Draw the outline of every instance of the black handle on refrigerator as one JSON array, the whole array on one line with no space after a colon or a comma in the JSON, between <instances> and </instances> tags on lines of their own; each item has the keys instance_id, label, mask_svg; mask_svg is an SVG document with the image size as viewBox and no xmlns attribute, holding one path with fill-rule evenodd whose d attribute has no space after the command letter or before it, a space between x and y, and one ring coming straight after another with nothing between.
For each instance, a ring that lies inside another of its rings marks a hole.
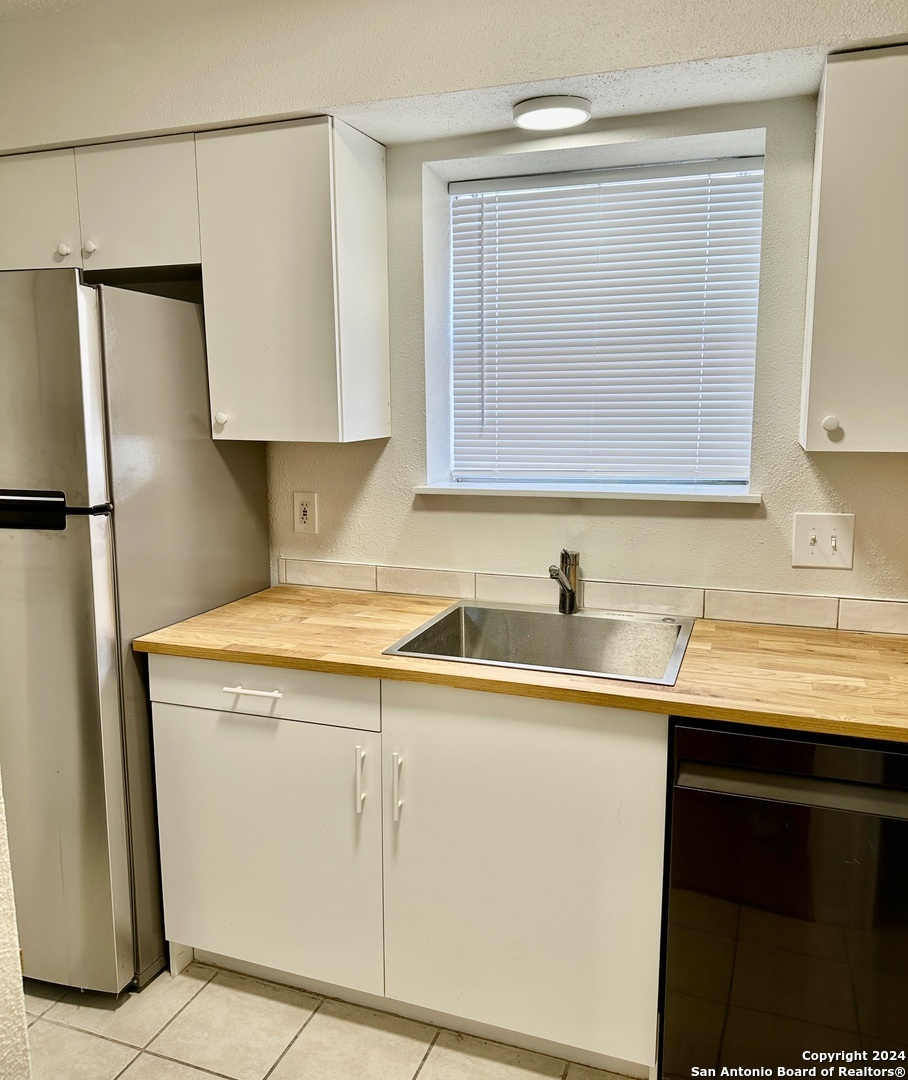
<instances>
[{"instance_id":1,"label":"black handle on refrigerator","mask_svg":"<svg viewBox=\"0 0 908 1080\"><path fill-rule=\"evenodd\" d=\"M59 531L65 530L67 515L102 515L112 512L112 503L105 503L88 507L67 507L64 491L0 489L0 529L21 529Z\"/></svg>"}]
</instances>

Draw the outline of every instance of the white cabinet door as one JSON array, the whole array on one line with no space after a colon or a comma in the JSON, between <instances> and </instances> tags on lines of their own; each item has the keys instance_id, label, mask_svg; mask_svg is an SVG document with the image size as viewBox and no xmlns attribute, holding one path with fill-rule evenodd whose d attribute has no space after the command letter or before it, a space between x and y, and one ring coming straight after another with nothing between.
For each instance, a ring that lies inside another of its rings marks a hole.
<instances>
[{"instance_id":1,"label":"white cabinet door","mask_svg":"<svg viewBox=\"0 0 908 1080\"><path fill-rule=\"evenodd\" d=\"M213 436L226 439L340 442L388 435L387 281L383 147L326 116L304 120L198 134L197 143L200 223Z\"/></svg>"},{"instance_id":2,"label":"white cabinet door","mask_svg":"<svg viewBox=\"0 0 908 1080\"><path fill-rule=\"evenodd\" d=\"M667 754L667 716L386 681L382 683L384 782L386 992L388 997L646 1065L655 1061Z\"/></svg>"},{"instance_id":3,"label":"white cabinet door","mask_svg":"<svg viewBox=\"0 0 908 1080\"><path fill-rule=\"evenodd\" d=\"M81 266L80 226L73 149L0 157L0 269L7 270Z\"/></svg>"},{"instance_id":4,"label":"white cabinet door","mask_svg":"<svg viewBox=\"0 0 908 1080\"><path fill-rule=\"evenodd\" d=\"M76 148L75 156L83 247L83 260L86 270L200 263L200 252L194 135L188 134Z\"/></svg>"},{"instance_id":5,"label":"white cabinet door","mask_svg":"<svg viewBox=\"0 0 908 1080\"><path fill-rule=\"evenodd\" d=\"M167 938L212 952L374 994L383 994L380 735L374 733L273 718L153 703L156 778L166 932ZM361 782L357 778L357 760L360 754Z\"/></svg>"},{"instance_id":6,"label":"white cabinet door","mask_svg":"<svg viewBox=\"0 0 908 1080\"><path fill-rule=\"evenodd\" d=\"M816 164L804 396L801 441L806 450L908 452L908 248L908 46L830 57L821 102Z\"/></svg>"}]
</instances>

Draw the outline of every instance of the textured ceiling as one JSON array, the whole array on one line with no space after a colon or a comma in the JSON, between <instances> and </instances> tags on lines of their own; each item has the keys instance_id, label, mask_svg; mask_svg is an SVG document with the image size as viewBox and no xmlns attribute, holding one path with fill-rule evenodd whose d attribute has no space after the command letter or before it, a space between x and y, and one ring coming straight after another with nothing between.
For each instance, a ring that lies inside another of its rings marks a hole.
<instances>
[{"instance_id":1,"label":"textured ceiling","mask_svg":"<svg viewBox=\"0 0 908 1080\"><path fill-rule=\"evenodd\" d=\"M512 104L526 98L548 94L584 96L591 101L594 120L720 104L817 94L828 50L820 46L756 55L730 57L485 88L436 95L341 106L326 110L386 144L442 138L512 128Z\"/></svg>"},{"instance_id":2,"label":"textured ceiling","mask_svg":"<svg viewBox=\"0 0 908 1080\"><path fill-rule=\"evenodd\" d=\"M512 104L525 98L548 94L576 94L591 99L594 120L703 106L817 93L827 50L822 45L754 55L724 57L553 79L537 82L492 86L434 95L333 106L320 104L319 111L332 113L387 145L512 129ZM120 0L0 0L0 23L57 14L85 7L120 6ZM123 4L121 10L150 6L152 0L137 0L137 5Z\"/></svg>"},{"instance_id":3,"label":"textured ceiling","mask_svg":"<svg viewBox=\"0 0 908 1080\"><path fill-rule=\"evenodd\" d=\"M89 0L0 0L0 22L20 18L26 18L58 13L71 8L83 6Z\"/></svg>"}]
</instances>

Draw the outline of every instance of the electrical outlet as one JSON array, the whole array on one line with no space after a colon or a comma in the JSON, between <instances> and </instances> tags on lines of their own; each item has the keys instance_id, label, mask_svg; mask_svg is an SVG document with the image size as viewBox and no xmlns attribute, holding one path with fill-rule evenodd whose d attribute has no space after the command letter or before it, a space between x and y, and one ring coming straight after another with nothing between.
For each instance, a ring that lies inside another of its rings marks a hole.
<instances>
[{"instance_id":1,"label":"electrical outlet","mask_svg":"<svg viewBox=\"0 0 908 1080\"><path fill-rule=\"evenodd\" d=\"M318 528L317 493L303 492L293 492L293 510L294 530L299 533L318 534Z\"/></svg>"},{"instance_id":2,"label":"electrical outlet","mask_svg":"<svg viewBox=\"0 0 908 1080\"><path fill-rule=\"evenodd\" d=\"M834 569L853 569L854 528L855 519L853 514L821 514L795 513L794 520L792 563L793 567L808 567Z\"/></svg>"}]
</instances>

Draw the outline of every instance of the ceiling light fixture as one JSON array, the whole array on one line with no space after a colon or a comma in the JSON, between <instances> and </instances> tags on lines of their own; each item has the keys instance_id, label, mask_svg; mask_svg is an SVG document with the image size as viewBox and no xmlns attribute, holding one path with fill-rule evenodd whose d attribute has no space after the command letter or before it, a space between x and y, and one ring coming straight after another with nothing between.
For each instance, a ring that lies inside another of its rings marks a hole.
<instances>
[{"instance_id":1,"label":"ceiling light fixture","mask_svg":"<svg viewBox=\"0 0 908 1080\"><path fill-rule=\"evenodd\" d=\"M589 120L591 115L591 102L585 98L573 96L545 96L525 100L513 105L513 123L522 128L532 130L558 130L577 126Z\"/></svg>"}]
</instances>

